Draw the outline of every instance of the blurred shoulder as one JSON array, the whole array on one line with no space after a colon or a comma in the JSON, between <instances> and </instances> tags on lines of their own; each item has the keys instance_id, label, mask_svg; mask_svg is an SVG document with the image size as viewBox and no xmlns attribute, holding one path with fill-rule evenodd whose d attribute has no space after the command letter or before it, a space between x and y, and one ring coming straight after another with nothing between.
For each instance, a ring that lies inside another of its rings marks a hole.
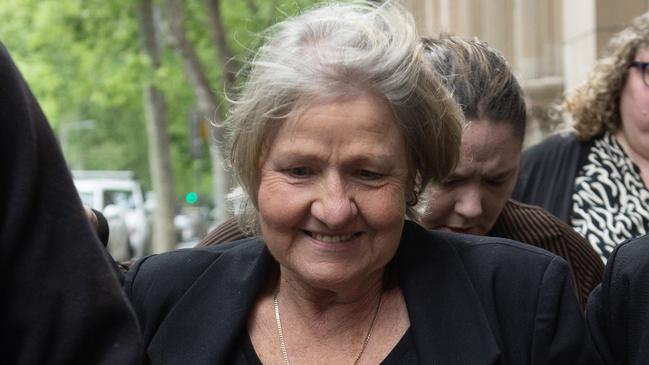
<instances>
[{"instance_id":1,"label":"blurred shoulder","mask_svg":"<svg viewBox=\"0 0 649 365\"><path fill-rule=\"evenodd\" d=\"M631 275L637 275L640 273L644 273L649 279L649 235L644 235L627 241L617 246L609 258L607 265L607 271L609 266L613 272L622 272Z\"/></svg>"}]
</instances>

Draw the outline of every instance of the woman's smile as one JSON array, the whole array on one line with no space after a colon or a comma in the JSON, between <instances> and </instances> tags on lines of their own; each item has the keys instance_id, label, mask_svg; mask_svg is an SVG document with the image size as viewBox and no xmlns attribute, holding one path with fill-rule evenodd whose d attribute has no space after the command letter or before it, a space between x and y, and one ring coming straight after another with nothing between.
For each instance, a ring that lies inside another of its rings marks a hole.
<instances>
[{"instance_id":1,"label":"woman's smile","mask_svg":"<svg viewBox=\"0 0 649 365\"><path fill-rule=\"evenodd\" d=\"M344 251L351 249L362 243L361 242L362 232L339 234L332 234L320 233L304 230L305 235L309 238L314 246L318 249L326 251L331 251L335 252Z\"/></svg>"}]
</instances>

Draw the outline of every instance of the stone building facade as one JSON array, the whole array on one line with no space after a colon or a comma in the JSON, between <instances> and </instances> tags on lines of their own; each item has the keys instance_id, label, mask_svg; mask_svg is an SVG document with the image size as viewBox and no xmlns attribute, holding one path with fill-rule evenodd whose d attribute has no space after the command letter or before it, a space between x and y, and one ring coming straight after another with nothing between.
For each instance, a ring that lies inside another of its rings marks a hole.
<instances>
[{"instance_id":1,"label":"stone building facade","mask_svg":"<svg viewBox=\"0 0 649 365\"><path fill-rule=\"evenodd\" d=\"M530 145L558 128L556 113L552 113L554 104L559 101L564 91L582 82L598 58L606 54L606 46L611 36L623 28L635 17L649 10L649 0L402 0L403 4L412 12L422 35L434 35L440 32L447 32L467 37L477 36L501 51L509 61L522 84L528 101L529 112L528 129L525 145Z\"/></svg>"}]
</instances>

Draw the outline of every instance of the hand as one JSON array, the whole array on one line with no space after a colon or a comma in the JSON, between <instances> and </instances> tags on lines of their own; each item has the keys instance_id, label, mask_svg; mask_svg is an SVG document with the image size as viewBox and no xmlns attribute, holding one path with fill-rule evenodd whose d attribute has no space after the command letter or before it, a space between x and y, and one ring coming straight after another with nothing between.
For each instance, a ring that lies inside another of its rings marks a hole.
<instances>
[{"instance_id":1,"label":"hand","mask_svg":"<svg viewBox=\"0 0 649 365\"><path fill-rule=\"evenodd\" d=\"M84 206L84 210L87 217L94 231L97 232L99 225L98 219L96 215L93 210L89 208Z\"/></svg>"}]
</instances>

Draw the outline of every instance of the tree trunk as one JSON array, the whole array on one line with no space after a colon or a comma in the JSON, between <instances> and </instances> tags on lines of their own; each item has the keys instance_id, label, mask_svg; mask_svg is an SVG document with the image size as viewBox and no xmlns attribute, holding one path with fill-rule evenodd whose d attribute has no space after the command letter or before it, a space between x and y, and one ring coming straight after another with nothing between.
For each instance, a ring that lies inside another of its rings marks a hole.
<instances>
[{"instance_id":1,"label":"tree trunk","mask_svg":"<svg viewBox=\"0 0 649 365\"><path fill-rule=\"evenodd\" d=\"M192 86L198 101L198 109L203 116L220 123L220 117L216 112L217 99L211 88L206 74L195 51L194 47L187 38L185 26L185 16L182 1L176 0L165 0L165 17L164 25L166 38L171 46L181 57L183 70L188 80Z\"/></svg>"},{"instance_id":2,"label":"tree trunk","mask_svg":"<svg viewBox=\"0 0 649 365\"><path fill-rule=\"evenodd\" d=\"M152 251L156 253L173 250L176 243L176 237L173 223L176 205L173 174L170 155L170 140L168 132L166 107L164 96L151 80L144 88L144 101L149 147L149 160L153 187L156 198L156 210L154 214L154 227L152 241ZM151 59L151 66L154 70L159 68L161 64L160 56L161 52L155 28L152 0L139 0L136 6L142 50Z\"/></svg>"},{"instance_id":3,"label":"tree trunk","mask_svg":"<svg viewBox=\"0 0 649 365\"><path fill-rule=\"evenodd\" d=\"M213 122L210 128L213 137L209 141L209 153L212 166L213 187L213 201L216 213L215 220L217 224L227 219L229 215L226 198L229 188L229 178L226 164L223 157L224 153L223 149L224 143L221 113L217 110L218 100L211 88L206 74L195 51L194 47L187 38L185 26L185 15L182 2L178 0L165 0L165 32L166 38L177 53L181 56L184 73L192 86L198 101L198 110L203 117Z\"/></svg>"},{"instance_id":4,"label":"tree trunk","mask_svg":"<svg viewBox=\"0 0 649 365\"><path fill-rule=\"evenodd\" d=\"M216 58L222 67L222 75L221 77L222 85L221 89L228 95L235 83L235 76L238 69L238 65L233 55L233 52L226 41L225 36L225 31L221 15L220 6L220 0L205 0L205 5L207 10L207 14L209 19L210 33L216 54ZM223 98L225 103L225 98Z\"/></svg>"}]
</instances>

